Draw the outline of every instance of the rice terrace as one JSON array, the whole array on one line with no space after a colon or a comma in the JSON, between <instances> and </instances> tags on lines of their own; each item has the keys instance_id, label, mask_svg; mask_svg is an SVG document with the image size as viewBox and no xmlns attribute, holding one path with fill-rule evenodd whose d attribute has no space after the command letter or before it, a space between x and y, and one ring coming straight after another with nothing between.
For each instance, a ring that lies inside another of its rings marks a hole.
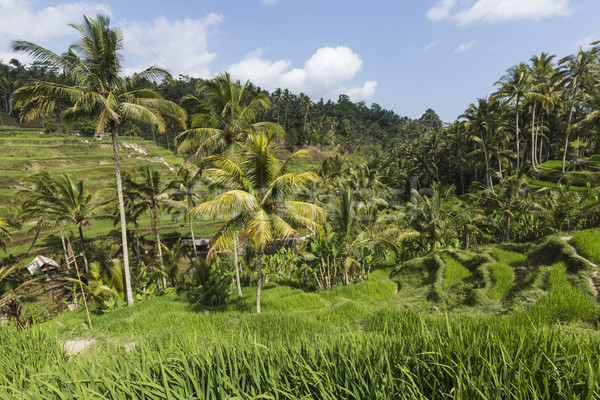
<instances>
[{"instance_id":1,"label":"rice terrace","mask_svg":"<svg viewBox=\"0 0 600 400\"><path fill-rule=\"evenodd\" d=\"M600 399L600 36L593 36L600 5L590 0L428 0L421 2L294 2L287 0L258 0L239 2L46 2L0 0L0 399Z\"/></svg>"}]
</instances>

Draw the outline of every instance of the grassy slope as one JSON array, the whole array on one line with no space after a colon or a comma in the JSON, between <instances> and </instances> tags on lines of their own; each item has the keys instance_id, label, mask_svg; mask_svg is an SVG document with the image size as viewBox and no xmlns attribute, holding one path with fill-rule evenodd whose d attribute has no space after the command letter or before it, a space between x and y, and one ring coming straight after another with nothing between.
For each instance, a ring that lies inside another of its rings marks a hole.
<instances>
[{"instance_id":1,"label":"grassy slope","mask_svg":"<svg viewBox=\"0 0 600 400\"><path fill-rule=\"evenodd\" d=\"M40 129L0 129L0 144L3 150L0 155L0 204L13 204L15 196L19 189L25 188L25 178L39 171L43 170L58 174L67 173L85 181L90 189L94 190L106 187L114 187L114 165L112 147L109 137L97 141L92 138L40 133ZM133 170L142 166L149 165L163 172L165 179L170 179L183 160L166 149L157 146L151 141L126 136L120 138L120 162L123 171ZM30 226L25 226L20 230L12 232L12 241L4 254L21 254L29 248L33 235L27 232ZM168 215L164 215L161 222L161 233L167 235L189 235L189 229L182 219L174 220ZM107 234L114 230L112 221L104 220L94 220L88 230L84 229L84 235L89 238L96 238ZM206 237L214 233L220 223L204 222L198 221L195 226L195 236ZM56 234L52 232L44 232L38 240L38 248L46 244L56 243ZM140 222L141 234L149 234L150 217L144 216ZM77 229L73 226L66 228L67 233L72 233L77 237Z\"/></svg>"},{"instance_id":2,"label":"grassy slope","mask_svg":"<svg viewBox=\"0 0 600 400\"><path fill-rule=\"evenodd\" d=\"M592 321L597 310L592 298L571 283L575 273L560 248L543 266L532 263L526 255L498 248L445 252L433 262L426 259L414 260L398 268L391 280L392 267L374 270L368 281L327 291L308 292L274 283L263 286L261 315L254 314L255 288L244 287L244 297L218 308L201 307L188 303L183 296L168 295L139 302L133 307L92 315L93 331L87 329L83 309L59 316L22 335L0 329L0 339L8 345L1 350L6 369L6 378L0 377L0 394L52 398L68 393L79 398L140 398L142 393L150 398L217 398L273 395L277 398L441 398L452 391L459 399L498 398L576 398L600 394L600 343L597 331L588 324L564 325L553 322ZM480 314L487 302L497 300L492 290L497 281L482 284L481 271L494 262L510 268L528 268L517 276L547 269L547 278L520 285L523 291L537 284L544 295L526 312L519 308L496 316ZM67 359L59 345L67 340L90 340L86 353ZM537 254L556 244L552 239L533 248L528 255ZM444 284L445 276L434 271L444 262L453 284ZM479 295L467 313L461 297L471 298L474 291ZM456 312L441 313L432 311L432 305L444 307L454 304ZM439 278L440 300L431 299L429 291ZM27 356L35 352L35 362Z\"/></svg>"}]
</instances>

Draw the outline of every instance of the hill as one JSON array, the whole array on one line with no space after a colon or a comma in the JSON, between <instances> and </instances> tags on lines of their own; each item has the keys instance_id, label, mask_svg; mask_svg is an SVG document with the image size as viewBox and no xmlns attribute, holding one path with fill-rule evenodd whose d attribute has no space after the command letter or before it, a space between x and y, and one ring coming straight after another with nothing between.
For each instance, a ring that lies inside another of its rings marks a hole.
<instances>
[{"instance_id":1,"label":"hill","mask_svg":"<svg viewBox=\"0 0 600 400\"><path fill-rule=\"evenodd\" d=\"M18 191L27 188L25 181L28 177L42 170L56 175L66 173L84 181L88 189L93 190L114 186L114 165L112 143L108 136L98 140L90 137L67 135L58 133L48 134L37 128L0 129L0 145L3 149L0 155L0 205L12 205ZM144 140L134 136L121 136L119 140L119 152L122 171L131 171L144 166L149 166L164 173L165 179L170 180L178 167L183 163L183 159L166 149L156 145L151 140ZM13 231L10 246L6 253L19 254L27 250L34 235L28 230L32 227L27 225L18 231ZM161 232L167 235L187 234L187 227L182 224L181 219L176 220L166 215L161 223ZM112 221L106 220L93 221L86 233L86 237L99 237L110 233L113 229ZM214 231L215 226L210 224L204 227L199 226L196 235L202 237ZM52 232L44 232L38 242L43 245L52 243ZM142 218L140 225L143 233L149 232L149 218ZM67 231L74 229L67 227Z\"/></svg>"}]
</instances>

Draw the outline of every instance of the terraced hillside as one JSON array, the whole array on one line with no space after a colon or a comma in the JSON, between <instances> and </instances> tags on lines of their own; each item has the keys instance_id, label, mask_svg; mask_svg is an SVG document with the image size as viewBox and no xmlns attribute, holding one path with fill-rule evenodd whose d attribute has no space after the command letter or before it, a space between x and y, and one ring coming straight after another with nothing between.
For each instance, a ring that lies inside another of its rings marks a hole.
<instances>
[{"instance_id":1,"label":"terraced hillside","mask_svg":"<svg viewBox=\"0 0 600 400\"><path fill-rule=\"evenodd\" d=\"M585 191L587 182L593 187L600 186L600 154L594 154L592 156L580 159L580 164L570 168L561 182L563 185L570 184L573 191ZM562 164L561 160L548 160L539 166L539 171L537 179L530 180L531 183L541 186L554 186L561 177L562 173ZM569 162L566 167L569 168Z\"/></svg>"},{"instance_id":2,"label":"terraced hillside","mask_svg":"<svg viewBox=\"0 0 600 400\"><path fill-rule=\"evenodd\" d=\"M595 261L600 259L597 246L590 243L600 243L600 231L578 231L572 236L549 236L538 244L489 246L467 250L445 250L422 258L410 260L397 268L393 275L401 289L399 294L412 304L419 304L444 310L477 310L489 313L504 313L512 310L529 309L529 317L553 321L558 320L570 322L578 320L592 320L597 313L599 269Z\"/></svg>"},{"instance_id":3,"label":"terraced hillside","mask_svg":"<svg viewBox=\"0 0 600 400\"><path fill-rule=\"evenodd\" d=\"M90 137L59 134L46 134L38 128L0 130L0 205L12 205L18 190L26 188L26 178L42 170L55 174L67 173L86 182L86 187L93 190L105 187L114 187L114 166L112 145L109 137L97 140ZM148 140L125 136L119 138L120 144L119 151L122 171L126 171L149 165L164 173L165 180L170 180L174 175L175 171L183 162L182 158ZM6 253L19 254L28 248L33 235L27 232L31 226L25 226L20 230L12 233L13 239ZM91 237L108 234L113 228L113 221L105 220L93 221L86 233L86 237ZM180 220L171 220L171 216L165 215L161 224L161 230L166 234L178 232L185 235L188 229ZM197 234L201 237L214 231L214 226L199 226ZM149 219L141 220L142 233L149 232ZM40 245L44 244L51 232L46 232L39 240Z\"/></svg>"}]
</instances>

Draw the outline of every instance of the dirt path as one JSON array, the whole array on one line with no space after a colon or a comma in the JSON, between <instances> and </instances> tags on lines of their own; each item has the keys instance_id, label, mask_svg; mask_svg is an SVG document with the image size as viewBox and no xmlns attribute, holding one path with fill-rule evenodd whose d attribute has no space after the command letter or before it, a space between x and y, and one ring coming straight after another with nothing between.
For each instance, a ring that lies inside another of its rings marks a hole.
<instances>
[{"instance_id":1,"label":"dirt path","mask_svg":"<svg viewBox=\"0 0 600 400\"><path fill-rule=\"evenodd\" d=\"M593 267L599 269L597 265L589 260L581 256L573 246L568 242L573 238L569 236L564 236L560 238L574 253L576 257L582 259ZM587 278L588 283L590 288L594 294L595 301L600 301L600 292L596 286L593 280L599 275L597 270L592 273L592 275Z\"/></svg>"}]
</instances>

